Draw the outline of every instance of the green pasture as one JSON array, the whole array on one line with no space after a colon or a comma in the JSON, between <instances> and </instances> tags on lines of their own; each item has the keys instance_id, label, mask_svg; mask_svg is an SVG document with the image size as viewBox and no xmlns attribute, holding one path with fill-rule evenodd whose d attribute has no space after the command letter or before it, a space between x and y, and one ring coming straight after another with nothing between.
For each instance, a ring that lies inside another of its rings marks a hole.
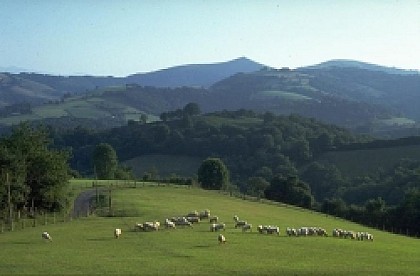
<instances>
[{"instance_id":1,"label":"green pasture","mask_svg":"<svg viewBox=\"0 0 420 276\"><path fill-rule=\"evenodd\" d=\"M147 186L140 188L129 188L112 191L113 210L124 217L90 217L59 224L31 227L20 231L0 233L0 270L2 275L31 273L38 274L167 274L218 274L299 275L303 274L326 275L420 275L420 244L419 240L370 229L347 221L284 205L275 205L236 198L214 191L205 191L200 189L172 186ZM227 244L219 245L217 241L217 233L209 232L209 222L204 220L192 228L163 229L157 232L137 232L133 230L134 223L155 220L163 221L167 217L183 215L192 210L200 211L208 208L226 224L228 228L223 233L227 239ZM284 232L287 226L293 227L308 226L322 226L330 232L335 227L357 231L368 231L376 237L374 242L349 240L330 237L287 237ZM259 224L279 225L281 229L281 236L263 235L256 232L242 233L240 229L235 229L232 217L236 214L255 226ZM53 243L41 239L42 231L48 231L53 239ZM122 236L118 240L113 237L114 228L122 228Z\"/></svg>"},{"instance_id":2,"label":"green pasture","mask_svg":"<svg viewBox=\"0 0 420 276\"><path fill-rule=\"evenodd\" d=\"M364 175L375 172L380 168L386 169L390 168L402 159L410 159L419 160L420 156L420 146L416 145L411 146L404 146L388 148L357 150L345 151L329 152L321 156L317 161L323 163L333 164L345 175L351 176L352 175Z\"/></svg>"},{"instance_id":3,"label":"green pasture","mask_svg":"<svg viewBox=\"0 0 420 276\"><path fill-rule=\"evenodd\" d=\"M272 90L268 91L261 91L254 94L252 96L253 99L267 99L274 98L287 100L294 101L310 100L312 98L296 93L283 91L275 90Z\"/></svg>"},{"instance_id":4,"label":"green pasture","mask_svg":"<svg viewBox=\"0 0 420 276\"><path fill-rule=\"evenodd\" d=\"M390 126L401 126L414 125L416 122L413 120L408 118L402 117L394 117L394 118L378 120L377 121L376 123L379 125Z\"/></svg>"}]
</instances>

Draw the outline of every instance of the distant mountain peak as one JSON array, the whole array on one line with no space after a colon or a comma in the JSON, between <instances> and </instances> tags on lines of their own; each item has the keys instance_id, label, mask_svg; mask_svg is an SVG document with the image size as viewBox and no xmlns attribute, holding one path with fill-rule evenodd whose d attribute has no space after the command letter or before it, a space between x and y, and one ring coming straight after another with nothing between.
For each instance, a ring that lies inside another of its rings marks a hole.
<instances>
[{"instance_id":1,"label":"distant mountain peak","mask_svg":"<svg viewBox=\"0 0 420 276\"><path fill-rule=\"evenodd\" d=\"M339 68L355 68L373 71L378 71L393 74L405 75L410 74L420 74L419 70L415 70L399 69L401 68L383 66L371 63L354 60L346 59L335 59L327 61L318 64L299 68L300 69L316 69Z\"/></svg>"}]
</instances>

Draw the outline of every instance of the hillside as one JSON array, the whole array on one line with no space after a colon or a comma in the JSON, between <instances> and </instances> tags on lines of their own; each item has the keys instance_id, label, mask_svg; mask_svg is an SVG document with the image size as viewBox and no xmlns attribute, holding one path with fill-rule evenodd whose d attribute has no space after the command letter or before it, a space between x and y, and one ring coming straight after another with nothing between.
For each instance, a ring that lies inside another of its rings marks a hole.
<instances>
[{"instance_id":1,"label":"hillside","mask_svg":"<svg viewBox=\"0 0 420 276\"><path fill-rule=\"evenodd\" d=\"M62 119L56 117L39 116L39 113L48 114L56 114L55 109L60 108L65 110L69 101L77 102L81 106L88 106L89 110L80 112L82 114L89 112L99 117L82 123L89 126L93 121L103 119L103 105L91 105L87 101L92 98L110 105L113 111L106 114L122 119L108 127L123 125L137 116L126 116L126 109L153 117L159 117L161 113L177 110L192 102L197 103L203 112L211 112L225 110L249 109L258 112L269 112L286 115L295 113L345 127L357 133L362 133L384 138L396 138L420 133L419 123L420 117L418 91L420 87L420 74L391 73L383 67L352 61L332 61L319 66L300 68L295 70L269 68L245 58L240 58L229 62L213 64L179 66L149 73L132 75L125 78L78 76L71 77L52 76L36 74L2 74L0 81L0 103L5 107L0 112L4 118L0 124L9 125L15 121L48 119L58 126L60 121L79 120L71 115ZM20 113L21 107L11 106L23 103L31 104L33 117L26 107L25 113ZM36 106L43 103L50 103L40 109Z\"/></svg>"},{"instance_id":2,"label":"hillside","mask_svg":"<svg viewBox=\"0 0 420 276\"><path fill-rule=\"evenodd\" d=\"M239 58L230 61L210 64L198 64L177 66L153 72L135 74L125 77L115 77L109 76L105 77L89 76L57 76L44 74L30 73L22 73L18 74L0 73L0 107L23 102L27 102L32 104L37 105L53 100L53 101L60 100L64 95L85 93L88 91L111 86L122 86L135 84L143 86L166 87L181 87L185 86L198 87L207 87L218 81L237 73L256 71L264 66L246 58Z\"/></svg>"},{"instance_id":3,"label":"hillside","mask_svg":"<svg viewBox=\"0 0 420 276\"><path fill-rule=\"evenodd\" d=\"M45 274L188 274L279 274L289 275L312 274L327 275L354 274L384 275L397 273L405 275L414 275L420 273L417 261L419 254L419 240L384 232L332 217L283 205L274 205L238 199L215 192L198 189L185 189L181 187L147 187L141 188L132 188L112 191L116 217L102 217L92 216L66 223L48 224L41 227L29 227L21 231L2 233L0 257L6 265L2 266L2 272L6 274L24 274L28 273ZM227 224L224 233L228 243L219 246L216 233L209 231L209 224L206 219L192 228L162 229L156 232L137 232L133 230L135 223L157 220L163 222L165 218L181 215L193 210L201 211L207 208ZM373 234L375 238L374 242L328 237L286 237L285 228L302 226L316 226L325 228L330 233L335 228L359 231L366 231ZM235 229L232 218L234 214L252 223L254 231L242 233L240 229ZM259 224L280 226L280 236L260 234L254 228ZM41 231L47 231L53 236L53 242L42 241L40 235ZM122 237L115 239L112 233L115 228L122 228ZM30 245L31 252L27 253Z\"/></svg>"},{"instance_id":4,"label":"hillside","mask_svg":"<svg viewBox=\"0 0 420 276\"><path fill-rule=\"evenodd\" d=\"M336 60L331 60L323 62L319 64L298 68L301 69L320 69L343 68L355 68L367 70L372 71L378 71L391 74L406 75L420 74L420 72L416 70L409 70L392 67L388 67L370 63L362 62L354 60L340 59L334 59Z\"/></svg>"}]
</instances>

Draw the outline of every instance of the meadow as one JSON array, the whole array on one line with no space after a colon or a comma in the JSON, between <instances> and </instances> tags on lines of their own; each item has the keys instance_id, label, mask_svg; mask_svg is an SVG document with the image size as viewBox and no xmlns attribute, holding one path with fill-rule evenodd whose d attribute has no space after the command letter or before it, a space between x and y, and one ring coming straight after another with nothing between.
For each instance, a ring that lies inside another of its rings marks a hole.
<instances>
[{"instance_id":1,"label":"meadow","mask_svg":"<svg viewBox=\"0 0 420 276\"><path fill-rule=\"evenodd\" d=\"M330 216L286 205L246 200L215 191L206 191L202 189L168 185L146 186L114 190L112 194L113 208L118 217L104 217L92 216L59 224L31 227L20 231L0 233L0 271L1 275L30 273L41 274L229 274L262 274L369 275L420 274L420 240L376 230ZM227 239L227 243L219 246L216 233L209 231L209 222L204 220L192 228L163 229L157 232L134 232L134 224L146 221L163 220L169 217L183 215L192 210L210 209L213 215L218 215L221 221L226 222L227 228L223 233ZM289 237L285 235L285 227L318 226L325 228L330 234L333 228L371 232L375 238L374 242L360 241L330 237ZM259 234L255 228L259 224L280 226L281 232L280 236ZM253 224L254 231L245 233L234 227L233 214ZM41 239L42 231L48 231L53 239L53 243ZM113 237L114 228L122 228L122 235L119 240ZM83 187L82 182L73 183L73 187Z\"/></svg>"}]
</instances>

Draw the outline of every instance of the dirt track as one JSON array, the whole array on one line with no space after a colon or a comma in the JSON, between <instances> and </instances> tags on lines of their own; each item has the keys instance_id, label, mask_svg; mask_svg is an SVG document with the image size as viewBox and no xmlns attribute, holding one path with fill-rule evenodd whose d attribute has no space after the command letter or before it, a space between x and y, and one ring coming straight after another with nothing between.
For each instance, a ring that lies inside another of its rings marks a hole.
<instances>
[{"instance_id":1,"label":"dirt track","mask_svg":"<svg viewBox=\"0 0 420 276\"><path fill-rule=\"evenodd\" d=\"M84 191L75 199L72 213L72 217L74 218L82 216L87 216L88 212L90 212L90 199L96 195L96 189L92 189Z\"/></svg>"}]
</instances>

